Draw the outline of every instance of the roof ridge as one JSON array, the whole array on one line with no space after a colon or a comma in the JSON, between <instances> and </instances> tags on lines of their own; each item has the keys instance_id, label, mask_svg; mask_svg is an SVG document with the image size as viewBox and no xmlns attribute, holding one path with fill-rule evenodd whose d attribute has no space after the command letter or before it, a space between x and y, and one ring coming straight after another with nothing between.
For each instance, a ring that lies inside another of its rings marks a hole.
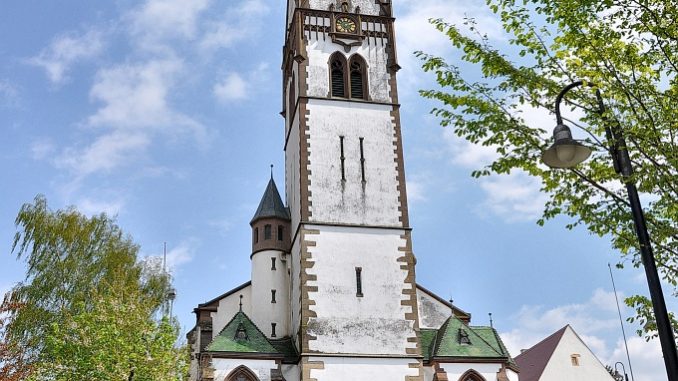
<instances>
[{"instance_id":1,"label":"roof ridge","mask_svg":"<svg viewBox=\"0 0 678 381\"><path fill-rule=\"evenodd\" d=\"M504 356L504 354L503 354L499 351L495 347L476 332L475 331L471 326L465 324L464 322L457 318L462 324L469 328L469 329L472 333L486 344L494 351L500 356Z\"/></svg>"},{"instance_id":2,"label":"roof ridge","mask_svg":"<svg viewBox=\"0 0 678 381\"><path fill-rule=\"evenodd\" d=\"M437 331L434 340L433 352L431 353L434 355L438 353L440 346L440 342L441 342L440 338L445 337L449 324L449 323L453 316L450 316Z\"/></svg>"},{"instance_id":3,"label":"roof ridge","mask_svg":"<svg viewBox=\"0 0 678 381\"><path fill-rule=\"evenodd\" d=\"M569 325L568 323L567 325L548 336L540 341L529 348L520 353L517 357L519 357L523 355L524 354L528 353L534 349L541 344L560 333L561 336ZM560 341L559 339L558 342Z\"/></svg>"}]
</instances>

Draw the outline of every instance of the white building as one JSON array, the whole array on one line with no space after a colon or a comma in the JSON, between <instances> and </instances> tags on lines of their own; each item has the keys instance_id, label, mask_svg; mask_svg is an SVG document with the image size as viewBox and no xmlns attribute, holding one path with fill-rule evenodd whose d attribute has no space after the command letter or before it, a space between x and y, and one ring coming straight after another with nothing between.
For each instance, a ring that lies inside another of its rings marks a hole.
<instances>
[{"instance_id":1,"label":"white building","mask_svg":"<svg viewBox=\"0 0 678 381\"><path fill-rule=\"evenodd\" d=\"M576 380L599 381L613 381L613 377L608 372L603 365L571 327L567 325L550 336L515 357L515 361L520 369L520 381L567 381Z\"/></svg>"},{"instance_id":2,"label":"white building","mask_svg":"<svg viewBox=\"0 0 678 381\"><path fill-rule=\"evenodd\" d=\"M247 381L259 380L320 381L354 380L359 381L495 381L518 381L517 368L495 331L490 327L470 327L470 315L417 284L408 215L396 74L398 67L390 0L288 0L286 39L283 58L283 96L285 171L285 203L281 198L272 177L252 221L252 280L195 308L197 325L188 335L194 351L191 372L192 380Z\"/></svg>"}]
</instances>

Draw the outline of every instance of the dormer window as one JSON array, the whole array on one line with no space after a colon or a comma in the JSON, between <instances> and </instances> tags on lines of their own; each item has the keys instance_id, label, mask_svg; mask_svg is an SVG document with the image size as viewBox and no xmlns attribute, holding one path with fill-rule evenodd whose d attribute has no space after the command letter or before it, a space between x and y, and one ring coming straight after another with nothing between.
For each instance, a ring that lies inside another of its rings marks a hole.
<instances>
[{"instance_id":1,"label":"dormer window","mask_svg":"<svg viewBox=\"0 0 678 381\"><path fill-rule=\"evenodd\" d=\"M247 341L248 339L247 331L242 323L239 323L236 332L234 339L238 341Z\"/></svg>"},{"instance_id":2,"label":"dormer window","mask_svg":"<svg viewBox=\"0 0 678 381\"><path fill-rule=\"evenodd\" d=\"M458 337L459 335L459 343L462 345L471 345L471 342L467 331L462 328L459 328Z\"/></svg>"}]
</instances>

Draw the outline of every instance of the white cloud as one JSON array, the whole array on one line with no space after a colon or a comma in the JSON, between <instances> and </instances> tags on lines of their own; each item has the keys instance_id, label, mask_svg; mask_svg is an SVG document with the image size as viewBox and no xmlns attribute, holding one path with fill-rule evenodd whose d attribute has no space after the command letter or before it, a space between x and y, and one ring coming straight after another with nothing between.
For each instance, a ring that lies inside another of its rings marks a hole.
<instances>
[{"instance_id":1,"label":"white cloud","mask_svg":"<svg viewBox=\"0 0 678 381\"><path fill-rule=\"evenodd\" d=\"M485 194L485 199L482 203L479 212L483 215L487 210L509 222L534 220L542 214L545 204L548 198L546 194L540 192L540 181L534 177L530 176L524 172L514 172L509 175L498 175L482 178L479 185Z\"/></svg>"},{"instance_id":2,"label":"white cloud","mask_svg":"<svg viewBox=\"0 0 678 381\"><path fill-rule=\"evenodd\" d=\"M427 199L425 195L425 185L423 181L415 180L406 180L407 198L410 203L411 202L425 201Z\"/></svg>"},{"instance_id":3,"label":"white cloud","mask_svg":"<svg viewBox=\"0 0 678 381\"><path fill-rule=\"evenodd\" d=\"M76 202L76 208L82 213L86 215L92 216L104 213L109 216L117 216L121 210L124 204L124 201L120 199L111 201L97 200L90 198L84 198Z\"/></svg>"},{"instance_id":4,"label":"white cloud","mask_svg":"<svg viewBox=\"0 0 678 381\"><path fill-rule=\"evenodd\" d=\"M151 50L157 50L159 43L175 38L192 39L197 35L199 17L210 5L212 0L148 0L127 15L130 21L130 31L132 35L139 38L140 48Z\"/></svg>"},{"instance_id":5,"label":"white cloud","mask_svg":"<svg viewBox=\"0 0 678 381\"><path fill-rule=\"evenodd\" d=\"M18 91L15 86L8 81L0 79L0 108L8 107L12 107L17 105L19 100Z\"/></svg>"},{"instance_id":6,"label":"white cloud","mask_svg":"<svg viewBox=\"0 0 678 381\"><path fill-rule=\"evenodd\" d=\"M636 336L629 337L627 341L629 353L631 360L631 367L628 365L625 347L622 340L618 341L612 353L605 363L612 365L618 361L624 363L627 374L631 377L631 368L632 368L635 381L653 381L666 379L666 373L660 344L658 339L647 342L642 338Z\"/></svg>"},{"instance_id":7,"label":"white cloud","mask_svg":"<svg viewBox=\"0 0 678 381\"><path fill-rule=\"evenodd\" d=\"M254 93L268 82L269 74L268 70L269 66L267 63L260 63L255 69L243 75L236 72L230 72L224 75L213 87L213 94L219 102L227 104L232 101L242 100L250 98Z\"/></svg>"},{"instance_id":8,"label":"white cloud","mask_svg":"<svg viewBox=\"0 0 678 381\"><path fill-rule=\"evenodd\" d=\"M239 4L223 13L221 17L217 19L207 21L204 34L202 36L199 45L200 50L207 53L211 52L217 49L230 47L239 42L251 37L255 33L260 30L260 23L263 15L270 11L269 6L264 2L260 0L244 0Z\"/></svg>"},{"instance_id":9,"label":"white cloud","mask_svg":"<svg viewBox=\"0 0 678 381\"><path fill-rule=\"evenodd\" d=\"M166 263L168 272L175 274L179 271L180 267L192 261L195 256L198 244L197 240L193 238L182 241L179 245L172 248L167 252Z\"/></svg>"},{"instance_id":10,"label":"white cloud","mask_svg":"<svg viewBox=\"0 0 678 381\"><path fill-rule=\"evenodd\" d=\"M36 56L28 59L27 63L43 68L51 82L58 85L66 81L68 72L71 66L75 64L79 61L85 60L97 56L102 51L104 46L102 32L95 30L90 30L80 36L73 33L60 36L54 39L49 47L45 48Z\"/></svg>"},{"instance_id":11,"label":"white cloud","mask_svg":"<svg viewBox=\"0 0 678 381\"><path fill-rule=\"evenodd\" d=\"M511 353L515 356L519 354L521 349L528 349L556 331L568 324L572 326L585 343L604 364L611 364L626 359L620 352L619 333L619 324L613 292L600 289L596 289L588 300L582 302L548 308L541 306L523 305L512 317L516 324L511 331L501 333L502 339ZM635 337L628 340L640 345L643 339ZM653 343L649 344L650 352L654 354Z\"/></svg>"},{"instance_id":12,"label":"white cloud","mask_svg":"<svg viewBox=\"0 0 678 381\"><path fill-rule=\"evenodd\" d=\"M57 166L70 169L79 177L99 172L107 172L134 161L145 154L154 138L160 135L176 138L177 136L190 135L199 143L204 144L206 131L202 125L188 116L173 110L169 103L169 97L176 84L177 77L181 74L183 67L181 60L167 58L136 64L124 64L100 70L97 74L90 95L91 99L103 104L95 113L88 118L87 123L96 132L103 130L107 132L97 135L90 144L66 149L55 161Z\"/></svg>"},{"instance_id":13,"label":"white cloud","mask_svg":"<svg viewBox=\"0 0 678 381\"><path fill-rule=\"evenodd\" d=\"M231 72L224 78L214 85L213 92L215 96L220 102L225 103L229 102L229 101L246 99L248 96L248 88L247 84L240 74L233 72Z\"/></svg>"},{"instance_id":14,"label":"white cloud","mask_svg":"<svg viewBox=\"0 0 678 381\"><path fill-rule=\"evenodd\" d=\"M33 142L30 146L31 155L34 160L41 160L50 157L55 153L56 149L54 144L51 140L45 139L40 139Z\"/></svg>"}]
</instances>

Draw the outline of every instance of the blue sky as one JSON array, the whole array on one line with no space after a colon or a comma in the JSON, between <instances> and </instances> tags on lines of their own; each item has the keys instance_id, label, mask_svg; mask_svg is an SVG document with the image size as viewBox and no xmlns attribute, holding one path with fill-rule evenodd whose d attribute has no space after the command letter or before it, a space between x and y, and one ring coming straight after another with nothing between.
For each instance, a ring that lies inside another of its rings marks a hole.
<instances>
[{"instance_id":1,"label":"blue sky","mask_svg":"<svg viewBox=\"0 0 678 381\"><path fill-rule=\"evenodd\" d=\"M87 214L103 212L116 215L119 223L141 245L143 256L161 255L166 241L178 293L175 309L185 331L193 326L192 307L249 280L250 229L248 224L268 180L271 163L280 189L284 189L280 67L284 22L284 3L259 0L143 0L41 2L30 0L5 0L0 13L0 178L0 292L22 279L23 267L10 253L16 215L21 205L44 193L53 209L74 205ZM476 180L468 174L493 158L493 150L468 145L443 128L428 112L435 104L418 97L417 90L434 85L411 53L417 49L454 58L450 45L425 20L434 16L458 23L464 15L475 16L495 44L506 44L496 19L485 11L483 0L395 0L400 66L399 80L407 179L418 282L473 314L473 324L489 325L488 312L514 354L569 323L606 364L625 360L607 264L618 259L607 241L578 230L565 231L563 218L539 228L535 223L545 200L535 181L521 174ZM658 343L647 343L632 334L636 327L627 325L636 381L661 379L663 373ZM647 292L643 273L639 269L614 270L619 291L624 295ZM526 110L528 124L551 129L554 117L543 111Z\"/></svg>"}]
</instances>

